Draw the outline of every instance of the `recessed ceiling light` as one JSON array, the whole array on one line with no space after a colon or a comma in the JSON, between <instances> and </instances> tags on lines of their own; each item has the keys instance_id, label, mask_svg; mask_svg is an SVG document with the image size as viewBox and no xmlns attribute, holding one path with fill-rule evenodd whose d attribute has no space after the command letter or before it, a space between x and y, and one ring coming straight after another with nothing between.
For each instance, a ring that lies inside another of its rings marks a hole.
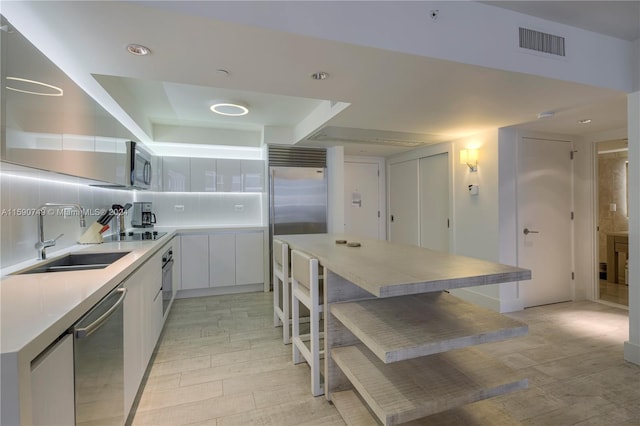
<instances>
[{"instance_id":1,"label":"recessed ceiling light","mask_svg":"<svg viewBox=\"0 0 640 426\"><path fill-rule=\"evenodd\" d=\"M14 77L6 77L6 80L14 81L18 83L11 86L5 85L6 89L22 93L43 96L63 96L63 89L49 84L38 81ZM50 91L46 89L51 89Z\"/></svg>"},{"instance_id":2,"label":"recessed ceiling light","mask_svg":"<svg viewBox=\"0 0 640 426\"><path fill-rule=\"evenodd\" d=\"M579 122L577 123L582 124L588 124L592 122L592 119L582 119L577 121Z\"/></svg>"},{"instance_id":3,"label":"recessed ceiling light","mask_svg":"<svg viewBox=\"0 0 640 426\"><path fill-rule=\"evenodd\" d=\"M551 111L546 111L548 112L542 112L538 114L537 118L540 119L550 118L554 116L555 114L555 113Z\"/></svg>"},{"instance_id":4,"label":"recessed ceiling light","mask_svg":"<svg viewBox=\"0 0 640 426\"><path fill-rule=\"evenodd\" d=\"M127 51L132 54L138 56L145 56L151 53L151 50L145 46L137 44L129 44L127 47Z\"/></svg>"},{"instance_id":5,"label":"recessed ceiling light","mask_svg":"<svg viewBox=\"0 0 640 426\"><path fill-rule=\"evenodd\" d=\"M311 74L310 77L315 80L324 80L328 78L329 76L328 72L320 71Z\"/></svg>"},{"instance_id":6,"label":"recessed ceiling light","mask_svg":"<svg viewBox=\"0 0 640 426\"><path fill-rule=\"evenodd\" d=\"M218 114L226 116L242 116L248 114L249 111L247 106L239 103L223 102L217 102L210 106L211 111Z\"/></svg>"}]
</instances>

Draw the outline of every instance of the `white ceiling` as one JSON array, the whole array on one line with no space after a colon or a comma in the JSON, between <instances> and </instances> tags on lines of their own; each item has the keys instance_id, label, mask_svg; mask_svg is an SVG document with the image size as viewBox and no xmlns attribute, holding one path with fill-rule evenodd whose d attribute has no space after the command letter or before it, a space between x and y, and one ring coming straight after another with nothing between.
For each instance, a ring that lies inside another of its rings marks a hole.
<instances>
[{"instance_id":1,"label":"white ceiling","mask_svg":"<svg viewBox=\"0 0 640 426\"><path fill-rule=\"evenodd\" d=\"M640 2L631 0L623 1L575 1L559 1L481 1L484 3L552 21L630 41L640 39Z\"/></svg>"},{"instance_id":2,"label":"white ceiling","mask_svg":"<svg viewBox=\"0 0 640 426\"><path fill-rule=\"evenodd\" d=\"M326 123L333 128L352 128L378 132L383 138L390 134L431 143L448 140L485 130L519 124L531 129L570 134L582 134L623 127L626 122L626 97L620 92L546 78L332 41L217 20L192 14L194 2L168 2L38 2L29 6L29 12L63 51L61 55L78 74L93 77L152 140L158 126L234 129L259 132L262 126L295 127L325 100L350 103L349 107ZM640 21L632 25L624 19L603 27L601 22L590 21L585 10L600 11L604 4L616 3L615 11L635 12L640 2L535 2L487 2L540 17L625 38L640 32ZM221 99L242 101L250 106L251 113L244 117L227 118L214 115L208 108L212 101ZM386 156L409 149L398 145L339 143L346 146L346 154ZM124 48L131 41L151 47L152 54L147 57L133 57ZM319 70L330 71L330 79L315 82L308 75ZM535 120L539 111L556 111L553 120ZM586 117L595 118L591 126L579 126L577 120ZM216 2L200 3L199 8L215 8ZM328 142L311 141L303 145L322 145Z\"/></svg>"}]
</instances>

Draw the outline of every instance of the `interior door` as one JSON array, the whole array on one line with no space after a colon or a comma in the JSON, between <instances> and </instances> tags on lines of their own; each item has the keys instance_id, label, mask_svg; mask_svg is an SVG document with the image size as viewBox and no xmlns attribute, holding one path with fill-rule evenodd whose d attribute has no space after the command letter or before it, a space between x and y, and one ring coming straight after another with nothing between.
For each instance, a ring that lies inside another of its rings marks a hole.
<instances>
[{"instance_id":1,"label":"interior door","mask_svg":"<svg viewBox=\"0 0 640 426\"><path fill-rule=\"evenodd\" d=\"M449 252L449 161L448 152L436 155L421 158L419 163L420 177L420 247Z\"/></svg>"},{"instance_id":2,"label":"interior door","mask_svg":"<svg viewBox=\"0 0 640 426\"><path fill-rule=\"evenodd\" d=\"M369 238L380 239L379 194L379 163L345 162L345 204L345 233Z\"/></svg>"},{"instance_id":3,"label":"interior door","mask_svg":"<svg viewBox=\"0 0 640 426\"><path fill-rule=\"evenodd\" d=\"M420 244L419 219L418 180L418 159L404 162L392 164L389 169L389 232L390 230L389 240L393 242L416 245Z\"/></svg>"},{"instance_id":4,"label":"interior door","mask_svg":"<svg viewBox=\"0 0 640 426\"><path fill-rule=\"evenodd\" d=\"M519 283L524 306L528 307L571 300L573 297L572 272L572 233L571 210L572 202L571 163L570 157L571 142L565 141L522 138L518 148L518 251L518 266L532 270L532 280Z\"/></svg>"}]
</instances>

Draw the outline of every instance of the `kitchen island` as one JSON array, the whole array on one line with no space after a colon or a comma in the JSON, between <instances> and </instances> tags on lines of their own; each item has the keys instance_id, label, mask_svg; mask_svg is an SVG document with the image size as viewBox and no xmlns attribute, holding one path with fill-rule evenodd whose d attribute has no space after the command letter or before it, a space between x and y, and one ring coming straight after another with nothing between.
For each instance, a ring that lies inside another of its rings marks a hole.
<instances>
[{"instance_id":1,"label":"kitchen island","mask_svg":"<svg viewBox=\"0 0 640 426\"><path fill-rule=\"evenodd\" d=\"M372 414L381 423L388 425L406 422L465 404L527 387L527 380L470 346L520 336L528 333L526 325L491 311L463 301L445 292L451 289L531 279L531 271L497 263L405 245L344 235L314 234L277 236L293 249L305 252L317 258L324 268L325 354L324 376L326 398L333 401L346 422L373 421ZM360 243L359 248L337 243L337 239Z\"/></svg>"}]
</instances>

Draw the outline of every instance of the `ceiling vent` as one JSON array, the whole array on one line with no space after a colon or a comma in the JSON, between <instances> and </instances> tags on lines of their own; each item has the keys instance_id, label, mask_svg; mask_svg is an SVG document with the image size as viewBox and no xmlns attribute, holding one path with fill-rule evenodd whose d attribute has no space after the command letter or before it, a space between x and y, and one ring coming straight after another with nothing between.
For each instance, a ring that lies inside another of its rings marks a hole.
<instances>
[{"instance_id":1,"label":"ceiling vent","mask_svg":"<svg viewBox=\"0 0 640 426\"><path fill-rule=\"evenodd\" d=\"M522 48L555 55L565 57L565 38L558 36L520 27L519 30L519 46Z\"/></svg>"},{"instance_id":2,"label":"ceiling vent","mask_svg":"<svg viewBox=\"0 0 640 426\"><path fill-rule=\"evenodd\" d=\"M307 140L314 141L340 142L347 143L374 144L380 144L389 146L406 147L410 148L432 143L436 143L442 141L435 136L413 133L375 130L327 126L316 132L307 138Z\"/></svg>"}]
</instances>

